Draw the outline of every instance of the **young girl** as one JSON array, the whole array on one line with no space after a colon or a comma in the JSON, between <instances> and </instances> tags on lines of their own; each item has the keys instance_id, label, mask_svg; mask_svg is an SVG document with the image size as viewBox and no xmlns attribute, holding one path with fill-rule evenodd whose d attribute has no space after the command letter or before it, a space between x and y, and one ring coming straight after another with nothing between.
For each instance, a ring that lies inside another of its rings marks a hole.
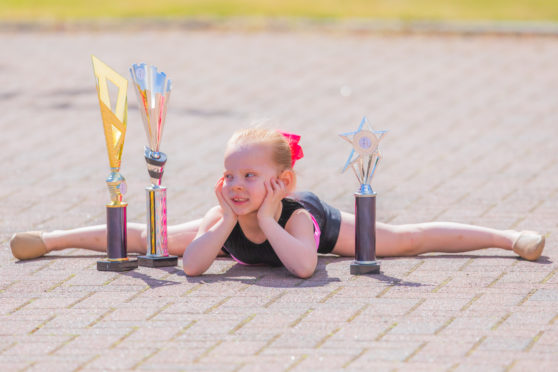
<instances>
[{"instance_id":1,"label":"young girl","mask_svg":"<svg viewBox=\"0 0 558 372\"><path fill-rule=\"evenodd\" d=\"M343 256L354 256L355 243L354 238L355 220L353 215L329 206L311 192L295 193L296 175L293 170L294 162L303 155L297 141L300 137L262 128L238 130L227 143L224 162L225 170L214 189L219 205L209 210L203 219L168 228L168 246L170 254L183 256L183 267L186 274L192 276L204 274L218 255L229 255L239 263L252 264L283 265L295 276L308 279L313 273L317 263L317 253L331 253ZM376 252L378 256L408 256L431 252L457 253L492 247L512 250L525 259L534 260L540 257L545 243L544 236L532 231L497 230L470 225L442 222L401 225L390 225L377 222L376 226L377 240ZM9 242L14 256L20 259L36 258L54 250L79 247L99 251L106 251L106 227L102 225L65 231L16 233ZM128 223L128 252L146 253L145 225Z\"/></svg>"}]
</instances>

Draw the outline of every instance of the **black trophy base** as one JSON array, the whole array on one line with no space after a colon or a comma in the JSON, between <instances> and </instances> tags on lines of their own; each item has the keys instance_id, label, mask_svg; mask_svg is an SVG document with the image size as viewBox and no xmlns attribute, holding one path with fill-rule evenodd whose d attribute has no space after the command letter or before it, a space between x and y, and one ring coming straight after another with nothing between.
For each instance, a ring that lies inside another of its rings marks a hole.
<instances>
[{"instance_id":1,"label":"black trophy base","mask_svg":"<svg viewBox=\"0 0 558 372\"><path fill-rule=\"evenodd\" d=\"M129 259L127 260L115 261L105 260L97 261L97 271L105 271L120 272L132 270L138 267L138 259Z\"/></svg>"},{"instance_id":2,"label":"black trophy base","mask_svg":"<svg viewBox=\"0 0 558 372\"><path fill-rule=\"evenodd\" d=\"M353 261L350 266L350 274L353 275L380 274L380 264L378 261L366 262Z\"/></svg>"},{"instance_id":3,"label":"black trophy base","mask_svg":"<svg viewBox=\"0 0 558 372\"><path fill-rule=\"evenodd\" d=\"M178 257L176 256L138 256L138 262L139 266L150 267L167 267L176 266Z\"/></svg>"}]
</instances>

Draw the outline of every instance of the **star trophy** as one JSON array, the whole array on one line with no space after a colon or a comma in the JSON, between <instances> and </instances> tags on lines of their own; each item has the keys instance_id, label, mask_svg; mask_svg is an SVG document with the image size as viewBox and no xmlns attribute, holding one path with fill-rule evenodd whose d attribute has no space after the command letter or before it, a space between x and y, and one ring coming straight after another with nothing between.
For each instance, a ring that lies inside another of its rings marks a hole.
<instances>
[{"instance_id":1,"label":"star trophy","mask_svg":"<svg viewBox=\"0 0 558 372\"><path fill-rule=\"evenodd\" d=\"M353 148L342 171L351 166L360 184L360 188L355 194L355 261L351 262L350 271L351 275L374 274L380 273L380 264L376 259L376 231L375 227L376 217L376 195L370 184L381 156L377 146L387 131L374 131L364 116L357 130L358 131L340 134L342 138L352 144Z\"/></svg>"},{"instance_id":2,"label":"star trophy","mask_svg":"<svg viewBox=\"0 0 558 372\"><path fill-rule=\"evenodd\" d=\"M92 60L105 136L111 173L106 180L112 202L106 205L107 217L107 259L96 262L98 271L125 271L134 269L138 267L137 259L128 259L127 254L127 230L126 211L127 203L123 202L123 195L126 191L126 183L124 177L119 173L126 130L127 116L127 80L98 59L92 55ZM113 112L109 95L109 81L118 88L115 106Z\"/></svg>"},{"instance_id":3,"label":"star trophy","mask_svg":"<svg viewBox=\"0 0 558 372\"><path fill-rule=\"evenodd\" d=\"M147 66L143 64L133 64L130 71L136 90L139 106L148 142L144 154L151 183L146 189L147 209L147 255L138 257L140 266L157 267L175 266L177 262L177 256L169 256L167 246L167 226L166 187L161 185L165 164L167 160L166 154L159 151L171 88L171 82L163 72L158 72L156 66Z\"/></svg>"}]
</instances>

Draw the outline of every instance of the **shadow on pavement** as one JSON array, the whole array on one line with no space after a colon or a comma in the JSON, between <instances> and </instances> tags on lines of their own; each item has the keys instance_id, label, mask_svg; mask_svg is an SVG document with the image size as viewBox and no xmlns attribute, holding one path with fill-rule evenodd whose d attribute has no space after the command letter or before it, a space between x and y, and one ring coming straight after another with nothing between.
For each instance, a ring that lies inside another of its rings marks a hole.
<instances>
[{"instance_id":1,"label":"shadow on pavement","mask_svg":"<svg viewBox=\"0 0 558 372\"><path fill-rule=\"evenodd\" d=\"M319 257L315 274L310 279L303 279L295 277L283 267L274 267L259 265L247 265L235 264L227 268L224 272L216 274L211 273L202 275L197 277L188 277L182 272L178 272L177 275L184 276L187 282L192 283L237 282L265 287L284 288L309 287L317 287L326 285L333 282L340 282L341 280L335 277L329 277L325 269L326 259ZM229 260L226 258L221 258L218 260Z\"/></svg>"},{"instance_id":2,"label":"shadow on pavement","mask_svg":"<svg viewBox=\"0 0 558 372\"><path fill-rule=\"evenodd\" d=\"M529 261L522 258L518 256L500 255L482 255L454 253L448 254L440 253L433 253L435 254L430 254L415 256L410 257L423 260L450 259L470 259L474 258L482 260L501 259L506 259L513 260L524 261L547 265L547 264L551 264L554 262L549 257L543 255L535 261ZM380 260L384 261L395 260L403 258L411 258L409 257L379 257Z\"/></svg>"},{"instance_id":3,"label":"shadow on pavement","mask_svg":"<svg viewBox=\"0 0 558 372\"><path fill-rule=\"evenodd\" d=\"M274 267L254 265L252 266L237 264L231 266L222 273L216 274L210 273L195 277L189 277L178 267L159 268L159 270L167 271L170 275L182 276L189 283L237 282L265 287L281 288L312 287L318 287L342 281L339 277L330 277L326 268L327 264L343 261L351 262L354 258L342 257L320 256L315 274L310 278L306 279L296 278L283 267ZM522 258L513 256L461 254L433 254L413 257L420 260L459 259L469 259L474 258L484 260L500 259L523 260ZM150 288L156 288L173 285L180 285L182 281L158 279L135 270L120 273L120 274L143 280ZM419 287L426 284L403 280L403 279L387 275L382 272L379 274L365 275L369 278L396 286L413 287ZM17 261L16 264L23 264L27 262L42 261L50 261L56 259L87 258L105 258L104 254L88 254L86 255L50 255L31 260ZM554 263L548 256L541 256L535 263L546 265ZM385 257L379 259L383 262L387 262L405 258L403 257ZM227 258L221 258L218 260L227 260ZM347 263L347 271L350 268Z\"/></svg>"},{"instance_id":4,"label":"shadow on pavement","mask_svg":"<svg viewBox=\"0 0 558 372\"><path fill-rule=\"evenodd\" d=\"M102 254L88 254L84 255L48 255L32 259L20 260L16 261L15 264L24 264L30 262L45 261L49 261L57 259L67 259L88 258L92 258L101 259L106 257L106 255Z\"/></svg>"},{"instance_id":5,"label":"shadow on pavement","mask_svg":"<svg viewBox=\"0 0 558 372\"><path fill-rule=\"evenodd\" d=\"M148 274L142 273L136 270L132 270L130 271L120 273L122 274L134 278L143 280L145 284L149 286L152 289L161 287L175 285L179 285L183 283L180 281L174 281L170 280L158 279L154 278ZM184 273L180 270L176 270L176 267L170 268L160 268L164 271L169 271L174 270L180 273L180 272ZM174 272L169 273L174 275Z\"/></svg>"}]
</instances>

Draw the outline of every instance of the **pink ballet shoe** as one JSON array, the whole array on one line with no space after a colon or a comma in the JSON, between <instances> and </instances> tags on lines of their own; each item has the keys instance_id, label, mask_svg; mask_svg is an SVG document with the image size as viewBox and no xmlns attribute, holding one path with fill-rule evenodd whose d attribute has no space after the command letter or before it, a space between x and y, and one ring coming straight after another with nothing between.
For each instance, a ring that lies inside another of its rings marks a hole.
<instances>
[{"instance_id":1,"label":"pink ballet shoe","mask_svg":"<svg viewBox=\"0 0 558 372\"><path fill-rule=\"evenodd\" d=\"M10 245L13 256L20 260L24 260L36 258L43 256L48 252L47 248L42 238L42 232L38 231L31 231L29 232L17 233L12 236L10 240Z\"/></svg>"},{"instance_id":2,"label":"pink ballet shoe","mask_svg":"<svg viewBox=\"0 0 558 372\"><path fill-rule=\"evenodd\" d=\"M518 237L514 242L512 247L513 251L523 258L527 260L533 261L538 259L541 255L544 248L545 242L545 236L533 231L522 231Z\"/></svg>"}]
</instances>

